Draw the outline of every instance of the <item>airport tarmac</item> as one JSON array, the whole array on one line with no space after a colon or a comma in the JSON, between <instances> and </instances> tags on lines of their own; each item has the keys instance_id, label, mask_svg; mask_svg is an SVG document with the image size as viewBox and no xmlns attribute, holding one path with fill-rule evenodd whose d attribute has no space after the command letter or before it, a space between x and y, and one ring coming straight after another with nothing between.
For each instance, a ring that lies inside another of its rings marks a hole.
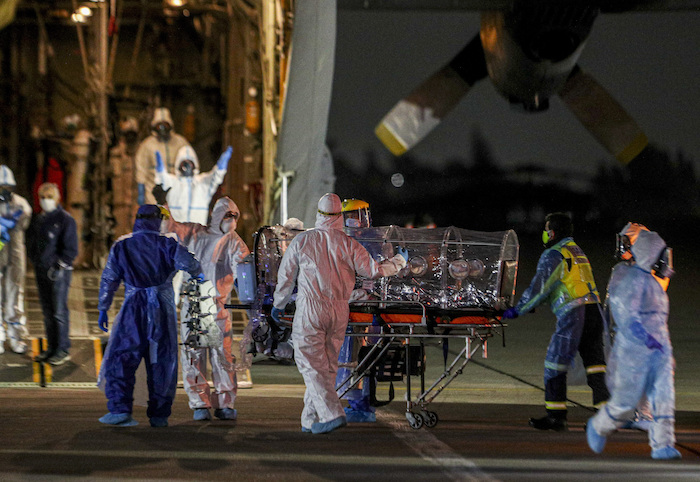
<instances>
[{"instance_id":1,"label":"airport tarmac","mask_svg":"<svg viewBox=\"0 0 700 482\"><path fill-rule=\"evenodd\" d=\"M592 454L585 442L584 423L592 415L590 390L585 385L569 384L570 430L564 433L539 432L527 426L528 417L543 415L542 365L554 318L546 309L510 322L505 331L505 341L498 335L489 341L486 356L480 350L456 380L429 406L440 418L435 428L410 429L405 416L405 382L395 382L396 399L390 404L377 409L377 424L354 424L327 435L301 434L299 422L304 386L295 366L278 363L259 354L251 368L252 388L239 389L236 405L239 417L236 422L194 422L184 392L179 388L168 428L150 428L144 407L135 407L134 417L140 425L126 428L104 426L96 420L107 411L104 395L95 388L95 354L105 335L97 327L96 297L99 278L98 271L76 271L71 294L73 361L52 370L50 381L38 384L31 359L8 351L0 357L0 431L3 443L0 449L0 480L263 480L533 480L662 480L700 479L700 384L696 351L700 341L696 325L697 304L694 281L674 280L672 300L693 300L675 309L671 329L676 361L676 424L677 446L684 458L679 461L662 462L651 460L646 433L624 429L611 437L603 455ZM427 347L427 382L435 380L443 371L442 346L436 340ZM27 281L27 305L31 333L38 337L42 331L33 279ZM532 261L524 261L520 275L526 284L534 267ZM388 384L379 384L378 399L388 398ZM461 347L452 340L448 351L455 354ZM237 314L238 328L245 320Z\"/></svg>"}]
</instances>

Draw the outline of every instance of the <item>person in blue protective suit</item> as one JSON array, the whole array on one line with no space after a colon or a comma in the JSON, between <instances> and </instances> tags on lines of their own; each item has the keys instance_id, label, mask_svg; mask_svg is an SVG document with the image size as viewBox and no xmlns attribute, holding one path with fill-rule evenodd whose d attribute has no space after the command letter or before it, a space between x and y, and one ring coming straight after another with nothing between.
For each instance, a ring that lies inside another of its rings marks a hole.
<instances>
[{"instance_id":1,"label":"person in blue protective suit","mask_svg":"<svg viewBox=\"0 0 700 482\"><path fill-rule=\"evenodd\" d=\"M631 248L637 240L638 236L641 231L650 231L647 227L641 224L637 223L628 222L617 235L615 257L620 262L613 268L610 279L614 276L615 270L619 266L636 264L634 258L631 252ZM636 429L648 432L653 417L648 399L644 395L638 405L632 418L619 428L628 429ZM606 316L609 326L610 337L614 340L616 327L614 318L610 312L610 292L608 291L604 305ZM608 357L608 366L607 375L608 385L610 388L610 381L614 378L615 362ZM665 291L668 289L670 278L665 276L660 276L655 272L652 273Z\"/></svg>"},{"instance_id":2,"label":"person in blue protective suit","mask_svg":"<svg viewBox=\"0 0 700 482\"><path fill-rule=\"evenodd\" d=\"M235 230L240 212L235 202L226 196L218 199L212 211L211 221L208 226L195 223L180 223L170 218L163 223L163 231L175 233L179 239L200 261L204 276L215 284L214 296L216 305L215 321L222 334L223 342L217 346L199 347L182 346L181 355L184 388L189 398L189 406L194 412L194 419L200 421L211 420L210 408L214 408L214 416L223 420L235 420L237 415L234 406L237 390L237 383L235 361L233 353L233 328L230 312L224 306L230 302L232 292L237 275L237 264L251 252ZM186 298L181 309L181 336L183 340L187 339L188 329L186 322L189 311L189 302ZM211 371L214 391L211 391L207 378L207 358L211 364ZM164 201L164 195L157 192L157 186L153 191L157 201Z\"/></svg>"},{"instance_id":3,"label":"person in blue protective suit","mask_svg":"<svg viewBox=\"0 0 700 482\"><path fill-rule=\"evenodd\" d=\"M28 231L27 252L34 265L36 280L42 309L48 348L33 359L38 362L47 362L55 366L62 365L71 359L69 352L71 345L69 336L70 324L68 301L68 294L72 278L73 262L78 253L78 239L76 221L59 205L60 195L58 185L51 183L44 183L39 187L38 192L42 212L33 218Z\"/></svg>"},{"instance_id":4,"label":"person in blue protective suit","mask_svg":"<svg viewBox=\"0 0 700 482\"><path fill-rule=\"evenodd\" d=\"M603 322L599 305L600 301L589 260L583 251L573 240L573 227L570 216L564 213L552 213L547 215L542 239L546 248L539 259L535 275L515 307L508 309L502 316L508 320L530 312L541 303L548 302L557 319L555 331L551 338L546 355L544 379L546 417L529 419L529 424L536 429L562 431L567 430L567 372L577 352L581 355L586 372L587 382L593 392L593 404L598 408L608 400L609 394L605 381L606 366L603 345Z\"/></svg>"},{"instance_id":5,"label":"person in blue protective suit","mask_svg":"<svg viewBox=\"0 0 700 482\"><path fill-rule=\"evenodd\" d=\"M376 422L375 408L371 404L370 382L368 373L354 388L347 391L342 398L348 401L348 406L344 409L348 423ZM368 339L354 336L346 336L341 347L339 358L339 367L336 379L336 387L340 394L347 389L349 382L342 384L352 373L352 366L357 364L360 346ZM366 228L371 227L371 214L369 204L365 201L357 199L345 199L342 203L342 211L345 228ZM366 291L360 287L352 291L351 301L360 301L369 297ZM353 334L353 327L347 327L347 335ZM369 330L378 329L378 326L374 326Z\"/></svg>"},{"instance_id":6,"label":"person in blue protective suit","mask_svg":"<svg viewBox=\"0 0 700 482\"><path fill-rule=\"evenodd\" d=\"M26 266L25 232L30 223L32 209L26 199L14 192L16 182L12 170L4 165L0 165L0 354L4 353L4 343L8 338L11 350L16 353L23 354L28 350L25 340L28 335L24 307L24 294Z\"/></svg>"},{"instance_id":7,"label":"person in blue protective suit","mask_svg":"<svg viewBox=\"0 0 700 482\"><path fill-rule=\"evenodd\" d=\"M375 262L365 248L344 233L341 201L336 194L328 193L319 199L315 228L301 233L294 238L285 252L278 271L278 280L274 295L272 316L278 323L291 297L296 283L298 289L292 331L295 360L306 386L301 422L302 432L326 433L346 425L346 417L335 389L339 353L349 318L349 300L355 284L356 273L371 279L396 275L406 264L407 252L400 253L380 263Z\"/></svg>"},{"instance_id":8,"label":"person in blue protective suit","mask_svg":"<svg viewBox=\"0 0 700 482\"><path fill-rule=\"evenodd\" d=\"M232 153L232 147L228 147L221 155L215 167L206 173L199 173L199 163L195 150L188 146L184 146L178 151L175 162L177 169L177 174L167 173L160 153L156 153L156 184L161 184L167 193L166 200L173 219L179 222L194 222L199 224L206 225L208 220L210 203L219 185L223 182Z\"/></svg>"},{"instance_id":9,"label":"person in blue protective suit","mask_svg":"<svg viewBox=\"0 0 700 482\"><path fill-rule=\"evenodd\" d=\"M100 422L112 425L129 426L137 423L132 417L133 396L136 371L142 358L145 364L149 397L147 412L152 427L166 427L177 385L177 322L172 279L177 270L183 270L203 280L200 262L172 235L160 234L163 213L157 205L143 205L138 208L133 232L118 239L111 248L106 265L102 273L98 304L100 329L108 331L108 312L116 291L123 280L125 287L124 302L115 320L100 371L98 383L105 391L109 413L100 418Z\"/></svg>"},{"instance_id":10,"label":"person in blue protective suit","mask_svg":"<svg viewBox=\"0 0 700 482\"><path fill-rule=\"evenodd\" d=\"M607 404L587 422L586 433L589 446L596 453L602 453L608 436L629 421L643 396L649 399L653 417L649 430L649 443L651 447L651 457L655 459L680 459L682 454L674 447L675 401L674 374L675 362L668 327L669 301L668 296L660 279L673 275L669 267L670 256L665 242L657 233L641 230L630 249L636 263L619 263L615 268L608 287L610 309L616 321L617 331L612 351L615 368L610 381L611 397Z\"/></svg>"}]
</instances>

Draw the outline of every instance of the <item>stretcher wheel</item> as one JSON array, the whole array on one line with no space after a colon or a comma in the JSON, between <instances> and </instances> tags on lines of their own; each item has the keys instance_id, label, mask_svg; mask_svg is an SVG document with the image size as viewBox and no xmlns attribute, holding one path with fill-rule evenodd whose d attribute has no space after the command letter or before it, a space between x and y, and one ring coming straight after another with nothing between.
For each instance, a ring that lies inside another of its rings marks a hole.
<instances>
[{"instance_id":1,"label":"stretcher wheel","mask_svg":"<svg viewBox=\"0 0 700 482\"><path fill-rule=\"evenodd\" d=\"M438 417L437 413L431 411L423 410L425 411L421 411L421 415L424 420L424 425L428 428L432 428L436 426L438 422Z\"/></svg>"},{"instance_id":2,"label":"stretcher wheel","mask_svg":"<svg viewBox=\"0 0 700 482\"><path fill-rule=\"evenodd\" d=\"M406 417L409 423L410 427L417 430L421 428L423 425L423 417L419 414L417 413L407 412Z\"/></svg>"}]
</instances>

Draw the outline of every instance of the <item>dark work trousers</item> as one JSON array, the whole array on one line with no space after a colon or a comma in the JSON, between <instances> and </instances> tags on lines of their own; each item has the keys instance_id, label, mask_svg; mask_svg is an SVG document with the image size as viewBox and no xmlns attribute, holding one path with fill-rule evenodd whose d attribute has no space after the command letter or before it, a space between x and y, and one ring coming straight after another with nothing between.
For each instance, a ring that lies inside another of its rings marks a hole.
<instances>
[{"instance_id":1,"label":"dark work trousers","mask_svg":"<svg viewBox=\"0 0 700 482\"><path fill-rule=\"evenodd\" d=\"M52 355L69 351L71 346L69 336L69 323L68 294L72 277L72 270L57 269L48 273L42 270L35 270L37 284L44 320L45 329L48 345L47 352Z\"/></svg>"},{"instance_id":2,"label":"dark work trousers","mask_svg":"<svg viewBox=\"0 0 700 482\"><path fill-rule=\"evenodd\" d=\"M605 382L605 374L606 366L603 343L603 320L597 304L588 304L573 309L557 319L557 327L550 342L545 363L545 404L549 415L558 418L566 418L567 378L567 372L577 352L581 355L586 372L588 385L593 390L593 403L596 407L608 400L610 395Z\"/></svg>"}]
</instances>

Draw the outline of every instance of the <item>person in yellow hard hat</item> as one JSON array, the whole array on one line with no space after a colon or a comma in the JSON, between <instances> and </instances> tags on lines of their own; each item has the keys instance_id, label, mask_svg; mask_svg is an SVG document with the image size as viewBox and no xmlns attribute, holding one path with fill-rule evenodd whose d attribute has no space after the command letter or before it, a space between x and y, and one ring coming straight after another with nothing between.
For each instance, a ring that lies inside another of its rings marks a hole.
<instances>
[{"instance_id":1,"label":"person in yellow hard hat","mask_svg":"<svg viewBox=\"0 0 700 482\"><path fill-rule=\"evenodd\" d=\"M345 227L371 227L372 223L369 203L365 201L352 198L354 199L345 199L342 203L342 211Z\"/></svg>"},{"instance_id":2,"label":"person in yellow hard hat","mask_svg":"<svg viewBox=\"0 0 700 482\"><path fill-rule=\"evenodd\" d=\"M348 401L348 406L344 409L348 423L376 422L375 408L371 406L370 382L365 378L354 388L348 391L342 398ZM339 357L339 369L336 378L336 387L341 394L348 387L343 382L347 379L352 371L352 367L357 363L359 349L362 344L361 337L345 336ZM371 227L371 213L369 203L361 199L345 199L342 203L342 211L345 228L366 228ZM351 302L369 298L367 292L359 286L352 293ZM346 334L353 334L353 327L348 327Z\"/></svg>"}]
</instances>

